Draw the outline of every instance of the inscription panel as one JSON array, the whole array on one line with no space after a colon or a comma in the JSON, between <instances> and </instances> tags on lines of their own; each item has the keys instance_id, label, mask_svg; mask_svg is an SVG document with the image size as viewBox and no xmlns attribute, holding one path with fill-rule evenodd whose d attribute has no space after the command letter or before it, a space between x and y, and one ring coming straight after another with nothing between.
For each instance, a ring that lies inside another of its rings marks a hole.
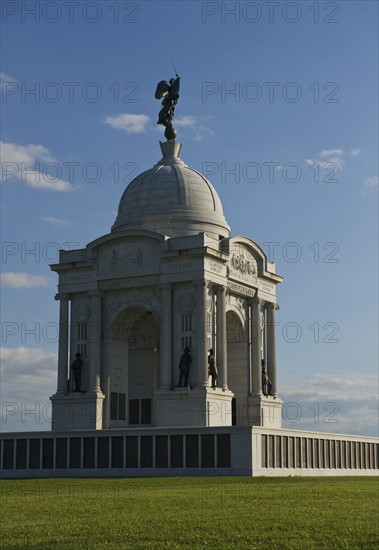
<instances>
[{"instance_id":1,"label":"inscription panel","mask_svg":"<svg viewBox=\"0 0 379 550\"><path fill-rule=\"evenodd\" d=\"M225 265L221 263L217 262L207 259L205 265L206 270L214 274L226 276L226 270L227 272L226 265Z\"/></svg>"},{"instance_id":2,"label":"inscription panel","mask_svg":"<svg viewBox=\"0 0 379 550\"><path fill-rule=\"evenodd\" d=\"M60 284L71 284L84 283L91 282L96 280L96 273L92 272L86 272L72 273L73 272L65 274L60 274Z\"/></svg>"},{"instance_id":3,"label":"inscription panel","mask_svg":"<svg viewBox=\"0 0 379 550\"><path fill-rule=\"evenodd\" d=\"M244 295L253 297L254 295L255 297L256 290L254 289L249 288L243 285L228 281L228 288L233 292Z\"/></svg>"}]
</instances>

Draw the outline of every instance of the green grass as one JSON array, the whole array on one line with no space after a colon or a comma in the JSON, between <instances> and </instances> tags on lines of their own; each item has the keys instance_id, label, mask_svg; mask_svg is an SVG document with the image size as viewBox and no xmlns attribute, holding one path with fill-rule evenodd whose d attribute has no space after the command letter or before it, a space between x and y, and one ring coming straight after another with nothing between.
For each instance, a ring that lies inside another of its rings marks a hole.
<instances>
[{"instance_id":1,"label":"green grass","mask_svg":"<svg viewBox=\"0 0 379 550\"><path fill-rule=\"evenodd\" d=\"M187 478L91 479L5 480L0 482L1 522L1 549L7 549L212 549L350 549L375 549L379 547L378 513L379 479L363 478Z\"/></svg>"}]
</instances>

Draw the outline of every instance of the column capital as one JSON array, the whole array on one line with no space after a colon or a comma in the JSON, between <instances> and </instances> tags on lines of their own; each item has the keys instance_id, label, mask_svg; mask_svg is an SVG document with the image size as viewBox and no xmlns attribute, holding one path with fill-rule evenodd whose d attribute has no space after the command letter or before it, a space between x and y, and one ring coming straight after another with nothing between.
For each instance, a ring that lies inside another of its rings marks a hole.
<instances>
[{"instance_id":1,"label":"column capital","mask_svg":"<svg viewBox=\"0 0 379 550\"><path fill-rule=\"evenodd\" d=\"M57 293L56 295L55 293L54 299L57 301L64 301L69 300L69 294L61 293Z\"/></svg>"},{"instance_id":2,"label":"column capital","mask_svg":"<svg viewBox=\"0 0 379 550\"><path fill-rule=\"evenodd\" d=\"M266 302L266 304L265 304L267 309L270 309L274 311L278 311L280 308L281 307L277 304L272 302Z\"/></svg>"},{"instance_id":3,"label":"column capital","mask_svg":"<svg viewBox=\"0 0 379 550\"><path fill-rule=\"evenodd\" d=\"M259 306L264 306L266 302L266 301L261 298L256 294L252 299L252 303L253 303Z\"/></svg>"},{"instance_id":4,"label":"column capital","mask_svg":"<svg viewBox=\"0 0 379 550\"><path fill-rule=\"evenodd\" d=\"M167 283L160 283L158 284L158 288L162 290L171 290L173 285L169 282L165 282Z\"/></svg>"},{"instance_id":5,"label":"column capital","mask_svg":"<svg viewBox=\"0 0 379 550\"><path fill-rule=\"evenodd\" d=\"M250 297L246 297L246 302L248 306L253 306L254 302L254 297L256 296L256 292L255 290L255 295Z\"/></svg>"},{"instance_id":6,"label":"column capital","mask_svg":"<svg viewBox=\"0 0 379 550\"><path fill-rule=\"evenodd\" d=\"M217 284L215 285L214 285L217 293L226 293L228 291L229 287L227 285Z\"/></svg>"}]
</instances>

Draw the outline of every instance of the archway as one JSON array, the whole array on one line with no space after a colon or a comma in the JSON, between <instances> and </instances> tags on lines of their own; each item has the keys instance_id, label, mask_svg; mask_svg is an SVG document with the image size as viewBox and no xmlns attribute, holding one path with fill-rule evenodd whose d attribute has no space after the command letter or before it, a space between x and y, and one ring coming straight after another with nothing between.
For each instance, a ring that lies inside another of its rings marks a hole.
<instances>
[{"instance_id":1,"label":"archway","mask_svg":"<svg viewBox=\"0 0 379 550\"><path fill-rule=\"evenodd\" d=\"M109 385L108 400L109 412L109 427L121 427L131 425L150 425L154 423L154 391L159 385L159 324L153 313L141 307L132 307L122 312L114 321L108 359Z\"/></svg>"},{"instance_id":2,"label":"archway","mask_svg":"<svg viewBox=\"0 0 379 550\"><path fill-rule=\"evenodd\" d=\"M249 386L248 359L248 349L246 335L241 321L236 313L232 311L228 311L226 315L227 343L227 358L228 380L228 387L234 394L232 405L232 421L233 425L247 425L247 401Z\"/></svg>"}]
</instances>

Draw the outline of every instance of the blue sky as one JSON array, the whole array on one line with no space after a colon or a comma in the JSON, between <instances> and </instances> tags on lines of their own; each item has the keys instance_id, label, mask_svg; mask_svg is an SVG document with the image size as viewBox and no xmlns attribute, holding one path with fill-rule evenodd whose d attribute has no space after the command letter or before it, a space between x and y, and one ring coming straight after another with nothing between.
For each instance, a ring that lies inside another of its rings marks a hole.
<instances>
[{"instance_id":1,"label":"blue sky","mask_svg":"<svg viewBox=\"0 0 379 550\"><path fill-rule=\"evenodd\" d=\"M159 143L163 129L155 124L160 104L153 98L157 81L173 77L172 56L181 77L181 96L174 116L179 140L183 144L181 159L209 177L219 193L233 235L246 235L262 246L286 281L278 288L278 349L279 389L284 405L286 427L373 435L377 434L377 301L378 113L377 2L365 0L333 2L36 2L2 2L1 106L2 154L2 343L2 430L48 429L48 397L55 392L58 306L54 299L57 281L48 264L56 262L58 248L78 248L110 230L123 189L133 177L160 159ZM24 414L33 407L36 414Z\"/></svg>"}]
</instances>

